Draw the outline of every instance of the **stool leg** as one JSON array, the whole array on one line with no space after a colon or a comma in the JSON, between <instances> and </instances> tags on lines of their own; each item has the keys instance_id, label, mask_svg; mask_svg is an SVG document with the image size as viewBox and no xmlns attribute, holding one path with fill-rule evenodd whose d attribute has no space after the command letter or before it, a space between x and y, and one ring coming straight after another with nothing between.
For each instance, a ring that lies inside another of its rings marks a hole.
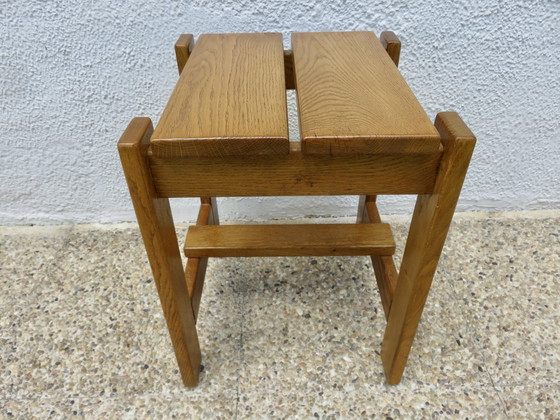
<instances>
[{"instance_id":1,"label":"stool leg","mask_svg":"<svg viewBox=\"0 0 560 420\"><path fill-rule=\"evenodd\" d=\"M371 200L375 202L377 198L377 196L360 195L359 198L357 217L357 221L356 222L357 224L366 223L369 221L367 215L366 203Z\"/></svg>"},{"instance_id":2,"label":"stool leg","mask_svg":"<svg viewBox=\"0 0 560 420\"><path fill-rule=\"evenodd\" d=\"M191 303L187 291L181 257L168 199L158 197L151 176L147 156L150 137L153 130L151 121L147 118L135 118L130 123L118 144L119 153L149 260L180 370L183 382L187 386L193 386L197 384L201 358L199 345Z\"/></svg>"},{"instance_id":3,"label":"stool leg","mask_svg":"<svg viewBox=\"0 0 560 420\"><path fill-rule=\"evenodd\" d=\"M401 48L401 44L400 40L394 32L390 31L385 31L380 34L380 41L391 58L397 67L399 63Z\"/></svg>"},{"instance_id":4,"label":"stool leg","mask_svg":"<svg viewBox=\"0 0 560 420\"><path fill-rule=\"evenodd\" d=\"M392 256L371 255L372 266L374 271L380 295L385 317L388 318L398 276ZM357 223L382 223L376 204L376 196L372 195L362 195L359 202Z\"/></svg>"},{"instance_id":5,"label":"stool leg","mask_svg":"<svg viewBox=\"0 0 560 420\"><path fill-rule=\"evenodd\" d=\"M208 261L206 256L201 258L188 258L185 271L186 277L186 281L194 316L196 322L198 315ZM217 207L217 200L213 197L201 197L201 207L196 224L199 226L204 225L219 225L219 219Z\"/></svg>"},{"instance_id":6,"label":"stool leg","mask_svg":"<svg viewBox=\"0 0 560 420\"><path fill-rule=\"evenodd\" d=\"M183 69L187 62L194 47L194 38L192 34L181 34L175 45L175 50L176 58L179 74L181 74Z\"/></svg>"},{"instance_id":7,"label":"stool leg","mask_svg":"<svg viewBox=\"0 0 560 420\"><path fill-rule=\"evenodd\" d=\"M423 309L447 234L475 144L476 139L457 114L452 112L438 114L435 124L440 133L444 149L441 163L432 194L419 195L416 204L404 253L383 342L381 355L388 384L396 384L400 382Z\"/></svg>"}]
</instances>

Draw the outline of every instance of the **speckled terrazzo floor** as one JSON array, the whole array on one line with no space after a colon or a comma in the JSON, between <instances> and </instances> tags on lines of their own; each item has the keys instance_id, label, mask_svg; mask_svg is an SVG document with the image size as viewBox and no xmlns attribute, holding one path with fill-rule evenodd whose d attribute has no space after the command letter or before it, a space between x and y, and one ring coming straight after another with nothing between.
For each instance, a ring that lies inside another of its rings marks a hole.
<instances>
[{"instance_id":1,"label":"speckled terrazzo floor","mask_svg":"<svg viewBox=\"0 0 560 420\"><path fill-rule=\"evenodd\" d=\"M0 418L292 418L560 418L560 211L540 217L457 217L452 227L401 385L389 387L384 382L379 352L385 324L369 259L365 258L306 258L213 259L210 263L199 317L199 331L204 367L197 389L183 388L139 233L135 227L2 228L0 236ZM392 230L402 250L406 223L397 223Z\"/></svg>"}]
</instances>

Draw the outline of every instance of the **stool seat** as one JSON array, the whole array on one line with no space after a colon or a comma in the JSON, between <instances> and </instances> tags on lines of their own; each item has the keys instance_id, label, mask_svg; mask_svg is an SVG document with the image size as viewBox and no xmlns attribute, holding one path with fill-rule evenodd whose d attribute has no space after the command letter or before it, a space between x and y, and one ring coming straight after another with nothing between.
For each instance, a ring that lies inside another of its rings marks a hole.
<instances>
[{"instance_id":1,"label":"stool seat","mask_svg":"<svg viewBox=\"0 0 560 420\"><path fill-rule=\"evenodd\" d=\"M293 54L287 58L292 60L294 85L297 92L301 139L301 152L305 154L363 154L408 153L427 154L437 152L440 146L439 134L374 33L357 32L296 33L292 35ZM161 157L217 157L255 155L286 155L290 152L287 119L285 62L281 33L260 34L219 34L201 35L186 64L151 139L153 155Z\"/></svg>"}]
</instances>

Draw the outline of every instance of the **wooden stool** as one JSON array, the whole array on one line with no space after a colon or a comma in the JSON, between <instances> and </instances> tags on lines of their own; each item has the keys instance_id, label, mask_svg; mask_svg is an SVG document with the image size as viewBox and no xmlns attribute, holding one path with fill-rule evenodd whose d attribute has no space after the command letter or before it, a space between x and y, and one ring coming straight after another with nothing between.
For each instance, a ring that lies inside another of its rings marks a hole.
<instances>
[{"instance_id":1,"label":"wooden stool","mask_svg":"<svg viewBox=\"0 0 560 420\"><path fill-rule=\"evenodd\" d=\"M133 118L118 144L118 149L184 384L191 387L197 384L201 358L196 323L208 257L371 255L387 323L381 355L388 384L397 384L401 379L475 144L475 137L455 112L439 113L433 126L397 68L401 43L392 32L382 32L380 41L372 32L350 32L342 33L293 33L291 50L284 51L281 34L253 34L201 35L195 48L192 35L182 35L175 46L180 78L154 132L149 118ZM310 225L219 226L215 197L248 196L294 196L299 195L361 195L358 213L358 224ZM399 273L392 259L395 246L389 225L382 223L376 205L377 194L414 194L418 196ZM188 260L184 271L169 204L168 197L202 197L196 226L189 227L184 250ZM297 89L302 142L288 143L286 89Z\"/></svg>"}]
</instances>

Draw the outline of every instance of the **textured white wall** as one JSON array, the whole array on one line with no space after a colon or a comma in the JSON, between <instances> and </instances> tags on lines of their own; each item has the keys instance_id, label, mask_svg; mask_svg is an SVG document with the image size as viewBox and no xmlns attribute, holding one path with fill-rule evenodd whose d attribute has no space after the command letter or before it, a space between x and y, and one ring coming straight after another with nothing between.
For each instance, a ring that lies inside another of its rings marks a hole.
<instances>
[{"instance_id":1,"label":"textured white wall","mask_svg":"<svg viewBox=\"0 0 560 420\"><path fill-rule=\"evenodd\" d=\"M469 1L375 1L318 0L268 1L264 0L186 1L10 1L3 0L0 6L0 93L0 131L3 137L0 158L0 224L98 222L135 220L115 148L117 139L133 116L150 116L156 124L177 77L172 45L180 33L277 31L286 34L297 31L362 30L394 30L402 40L401 70L430 117L443 110L457 110L479 139L458 209L462 210L500 210L560 208L560 46L560 5L559 1L499 0ZM325 198L223 199L222 218L261 218L310 215L343 216L355 213L355 198ZM381 208L389 213L411 212L410 200L389 197L382 200ZM193 198L172 203L178 211L178 221L192 218L197 202Z\"/></svg>"}]
</instances>

